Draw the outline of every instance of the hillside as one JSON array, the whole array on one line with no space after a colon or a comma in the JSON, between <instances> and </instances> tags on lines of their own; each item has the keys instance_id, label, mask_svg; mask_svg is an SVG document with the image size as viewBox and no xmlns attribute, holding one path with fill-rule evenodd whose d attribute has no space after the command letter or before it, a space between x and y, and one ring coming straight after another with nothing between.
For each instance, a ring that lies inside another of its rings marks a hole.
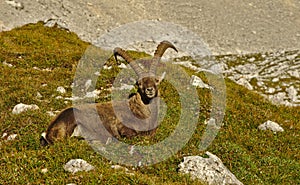
<instances>
[{"instance_id":1,"label":"hillside","mask_svg":"<svg viewBox=\"0 0 300 185\"><path fill-rule=\"evenodd\" d=\"M133 168L128 166L129 171L119 170L111 168L113 164L90 147L85 141L73 138L43 149L39 144L40 133L44 132L53 117L48 113L61 110L72 105L72 101L65 100L72 95L72 84L77 65L86 49L90 44L79 39L77 35L67 30L63 30L56 27L46 27L41 23L27 25L5 32L0 32L0 123L0 136L18 134L14 140L8 140L4 136L0 141L1 152L0 179L0 184L66 184L70 183L83 184L199 184L199 182L191 180L189 176L178 174L178 165L186 155L204 155L197 147L205 128L204 122L208 119L211 106L210 97L210 90L197 88L200 102L199 122L193 136L183 148L167 160L151 166ZM241 86L226 77L226 107L223 125L214 141L207 149L219 157L232 173L244 184L300 184L299 176L300 166L300 134L300 107L287 107L273 104L260 95ZM175 119L178 111L178 96L169 83L164 81L161 89L166 104L175 107L167 112L167 116L154 138L139 138L135 141L127 141L146 145L162 140L171 133L176 125ZM109 88L113 80L120 70L111 57L108 62L112 64L112 69L104 71L97 84L97 88L101 90L100 97L96 100L100 102L110 100ZM71 159L83 158L96 168L89 172L81 172L74 174L64 171L63 165ZM268 120L271 120L278 123L284 128L284 132L276 133L258 130L258 126ZM39 109L25 112L20 114L13 114L12 109L19 103L38 105ZM196 74L206 82L204 73L198 73L185 67L186 72L191 76ZM137 58L147 56L145 53L130 52ZM56 90L60 86L65 88L67 92L63 95ZM215 56L220 60L226 60L226 56ZM252 56L262 55L257 53Z\"/></svg>"}]
</instances>

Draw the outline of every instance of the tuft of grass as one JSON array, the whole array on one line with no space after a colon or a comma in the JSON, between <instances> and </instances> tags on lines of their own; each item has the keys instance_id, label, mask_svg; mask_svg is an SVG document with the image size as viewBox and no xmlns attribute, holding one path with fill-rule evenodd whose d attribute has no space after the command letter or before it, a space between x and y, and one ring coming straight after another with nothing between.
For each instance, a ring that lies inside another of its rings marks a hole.
<instances>
[{"instance_id":1,"label":"tuft of grass","mask_svg":"<svg viewBox=\"0 0 300 185\"><path fill-rule=\"evenodd\" d=\"M128 167L128 171L111 169L112 163L94 151L85 141L72 138L45 148L40 147L39 142L40 135L47 127L52 118L48 115L46 111L55 111L71 106L72 102L55 98L62 95L55 91L58 86L62 86L67 89L67 93L61 96L70 97L72 93L71 86L78 61L80 60L89 44L80 40L74 33L56 28L49 28L40 23L27 25L8 32L0 32L0 123L0 135L5 133L18 135L16 139L11 141L0 139L1 154L0 169L0 184L65 184L69 183L84 184L202 184L198 180L193 180L187 175L178 174L178 165L186 155L204 155L197 149L205 128L204 121L208 119L211 106L211 98L210 91L205 89L197 89L200 102L199 106L200 111L197 128L189 142L179 151L168 159L151 166L136 168ZM217 155L235 176L245 184L299 184L300 158L299 151L300 107L286 107L273 105L257 94L226 79L227 93L227 102L224 123L216 138L207 150ZM169 136L175 129L180 111L180 101L174 86L166 80L160 85L162 98L168 107L166 115L154 138L141 137L130 140L123 139L126 142L147 145L158 142ZM109 88L120 70L112 57L106 63L113 68L109 70L103 69L96 85L97 88L102 89L98 102L111 100ZM68 160L80 157L96 167L94 171L71 174L63 170L63 166ZM268 131L258 131L257 126L268 120L280 123L285 130L283 133L274 134ZM17 103L36 104L41 108L14 116L11 111ZM196 75L205 80L205 74L185 69L189 75ZM148 54L131 51L130 54L137 58L144 57ZM14 67L9 67L3 63L11 63ZM39 91L42 97L36 96ZM41 171L47 169L46 174Z\"/></svg>"}]
</instances>

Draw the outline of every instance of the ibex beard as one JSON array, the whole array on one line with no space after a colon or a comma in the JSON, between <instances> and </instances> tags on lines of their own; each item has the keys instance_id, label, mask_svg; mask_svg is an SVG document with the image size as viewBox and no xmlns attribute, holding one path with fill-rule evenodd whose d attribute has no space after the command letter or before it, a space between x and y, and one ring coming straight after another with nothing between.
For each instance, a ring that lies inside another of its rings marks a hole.
<instances>
[{"instance_id":1,"label":"ibex beard","mask_svg":"<svg viewBox=\"0 0 300 185\"><path fill-rule=\"evenodd\" d=\"M121 48L115 48L114 55L117 61L117 56L120 56L125 59L137 74L139 77L136 84L138 89L136 93L130 96L128 100L124 101L114 101L103 103L85 104L65 109L58 114L50 123L45 133L43 133L39 143L43 146L48 145L60 140L73 136L80 136L87 140L99 140L104 144L110 137L118 138L122 137L131 138L135 136L143 136L147 135L151 136L155 134L158 124L159 92L158 86L163 79L155 76L156 68L160 59L167 48L173 48L176 52L177 50L169 41L163 41L158 45L153 58L144 61L151 63L150 70L146 72Z\"/></svg>"}]
</instances>

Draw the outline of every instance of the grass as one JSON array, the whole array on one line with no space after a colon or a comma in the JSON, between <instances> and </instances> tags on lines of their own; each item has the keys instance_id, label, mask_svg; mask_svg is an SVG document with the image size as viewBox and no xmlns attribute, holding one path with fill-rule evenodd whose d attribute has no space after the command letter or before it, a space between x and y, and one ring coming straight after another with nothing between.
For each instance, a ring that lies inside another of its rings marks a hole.
<instances>
[{"instance_id":1,"label":"grass","mask_svg":"<svg viewBox=\"0 0 300 185\"><path fill-rule=\"evenodd\" d=\"M199 122L193 136L183 148L167 160L150 166L134 168L128 167L129 171L111 169L113 163L94 151L85 141L72 138L49 147L43 148L39 145L40 134L45 130L52 118L46 112L60 110L70 106L72 102L54 98L60 95L55 89L59 86L63 86L68 90L64 97L70 97L72 93L71 85L73 81L76 66L89 44L82 41L73 33L55 28L44 27L42 23L28 25L6 32L0 32L0 123L0 135L5 133L18 135L16 139L11 141L0 140L1 153L0 172L0 184L65 184L69 183L84 184L202 184L198 181L193 181L186 175L178 174L178 165L186 155L204 155L198 149L199 141L205 128L203 122L208 118L211 98L208 90L198 89L200 104ZM235 176L245 184L300 184L299 174L300 168L300 136L300 107L293 108L273 105L258 95L226 79L227 101L224 124L214 141L207 150L218 156ZM168 136L174 129L178 118L179 108L178 94L172 85L165 81L161 85L162 97L168 106L173 108L169 109L165 118L154 138L137 138L131 141L124 142L137 142L145 145L157 142ZM69 160L80 157L95 166L95 170L88 172L81 172L74 174L64 171L63 167ZM109 59L108 63L114 67L110 70L102 70L102 75L97 83L97 88L106 89L118 73L120 69L116 67L113 59ZM282 133L274 134L268 131L258 131L257 126L269 119L279 123L286 130ZM40 109L16 115L12 114L13 107L18 103L37 104ZM109 91L102 90L98 102L110 100ZM187 74L204 77L202 73L198 74L190 70L186 69ZM137 58L147 55L143 53L130 52ZM3 63L11 63L14 67L9 67ZM36 97L38 91L43 96L40 98ZM42 169L47 169L47 173L42 173ZM33 68L38 66L39 70ZM41 69L51 69L47 71Z\"/></svg>"}]
</instances>

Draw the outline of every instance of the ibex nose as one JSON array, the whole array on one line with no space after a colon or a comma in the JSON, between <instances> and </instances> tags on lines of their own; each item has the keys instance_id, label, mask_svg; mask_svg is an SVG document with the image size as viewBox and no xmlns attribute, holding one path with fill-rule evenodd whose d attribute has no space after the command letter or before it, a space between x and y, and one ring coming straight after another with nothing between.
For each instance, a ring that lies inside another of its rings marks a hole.
<instances>
[{"instance_id":1,"label":"ibex nose","mask_svg":"<svg viewBox=\"0 0 300 185\"><path fill-rule=\"evenodd\" d=\"M153 91L153 87L149 87L145 90L149 91Z\"/></svg>"}]
</instances>

